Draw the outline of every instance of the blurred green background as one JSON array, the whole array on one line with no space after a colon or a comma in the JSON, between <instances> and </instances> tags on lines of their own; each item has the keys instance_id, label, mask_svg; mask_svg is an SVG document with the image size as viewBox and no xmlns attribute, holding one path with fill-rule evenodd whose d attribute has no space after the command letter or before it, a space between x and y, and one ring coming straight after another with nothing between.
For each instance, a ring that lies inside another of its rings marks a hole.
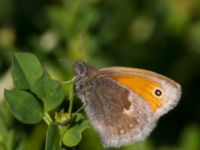
<instances>
[{"instance_id":1,"label":"blurred green background","mask_svg":"<svg viewBox=\"0 0 200 150\"><path fill-rule=\"evenodd\" d=\"M181 84L183 89L183 94L180 102L176 108L160 119L155 130L152 133L145 141L121 148L123 150L200 150L200 95L200 62L200 0L128 0L124 1L114 0L0 0L0 150L5 150L5 145L10 146L9 150L43 150L46 130L46 125L42 122L37 125L26 125L21 123L12 117L5 103L3 94L4 88L10 89L13 87L10 72L11 58L13 53L21 51L34 53L41 61L44 67L54 79L61 80L68 80L73 76L71 66L73 61L78 60L83 60L83 56L82 47L84 47L88 63L98 67L112 66L114 65L136 67L148 69L168 76ZM83 135L83 139L78 146L70 149L88 150L90 149L99 150L103 149L98 136L95 131L91 129L87 129ZM83 35L83 44L81 44L80 36L81 32ZM81 105L80 100L77 99L76 103L77 107Z\"/></svg>"}]
</instances>

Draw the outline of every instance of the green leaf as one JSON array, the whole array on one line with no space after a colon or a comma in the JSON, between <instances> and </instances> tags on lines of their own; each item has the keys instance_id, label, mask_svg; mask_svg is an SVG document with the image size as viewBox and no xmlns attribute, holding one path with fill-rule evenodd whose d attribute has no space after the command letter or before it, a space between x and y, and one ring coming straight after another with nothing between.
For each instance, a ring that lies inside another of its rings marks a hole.
<instances>
[{"instance_id":1,"label":"green leaf","mask_svg":"<svg viewBox=\"0 0 200 150\"><path fill-rule=\"evenodd\" d=\"M58 126L54 124L51 124L48 128L46 137L46 141L45 150L61 150L60 143L60 134Z\"/></svg>"},{"instance_id":2,"label":"green leaf","mask_svg":"<svg viewBox=\"0 0 200 150\"><path fill-rule=\"evenodd\" d=\"M16 53L13 58L12 65L12 75L13 81L16 87L16 88L23 89L30 89L31 87L39 77L43 74L43 70L39 61L36 56L32 55L34 54L26 53Z\"/></svg>"},{"instance_id":3,"label":"green leaf","mask_svg":"<svg viewBox=\"0 0 200 150\"><path fill-rule=\"evenodd\" d=\"M200 131L198 126L194 125L189 125L191 126L187 127L183 133L181 141L181 149L184 150L199 150L200 148Z\"/></svg>"},{"instance_id":4,"label":"green leaf","mask_svg":"<svg viewBox=\"0 0 200 150\"><path fill-rule=\"evenodd\" d=\"M0 103L0 120L2 120L2 122L3 122L5 126L10 126L13 122L13 116L10 111L8 107L7 108L7 104L6 101L4 101ZM2 128L0 126L0 132Z\"/></svg>"},{"instance_id":5,"label":"green leaf","mask_svg":"<svg viewBox=\"0 0 200 150\"><path fill-rule=\"evenodd\" d=\"M82 133L85 129L90 127L89 121L87 120L83 121L81 124L77 124L68 129L65 133L63 137L63 141L64 145L68 146L70 147L75 146L81 141L82 137Z\"/></svg>"},{"instance_id":6,"label":"green leaf","mask_svg":"<svg viewBox=\"0 0 200 150\"><path fill-rule=\"evenodd\" d=\"M27 92L20 90L16 90L18 89L10 91L7 90L6 89L4 93L9 107L13 115L19 120L24 123L33 124L34 124L42 120L43 116L43 111L42 107L39 103L37 99L31 94Z\"/></svg>"},{"instance_id":7,"label":"green leaf","mask_svg":"<svg viewBox=\"0 0 200 150\"><path fill-rule=\"evenodd\" d=\"M5 135L5 139L4 140L6 148L9 150L13 149L14 133L14 131L12 130L6 133L8 134Z\"/></svg>"},{"instance_id":8,"label":"green leaf","mask_svg":"<svg viewBox=\"0 0 200 150\"><path fill-rule=\"evenodd\" d=\"M1 149L5 150L3 149L8 150L14 149L13 148L14 134L13 130L9 130L11 131L8 131L4 134L0 133L0 150L3 150ZM2 148L3 147L5 148Z\"/></svg>"},{"instance_id":9,"label":"green leaf","mask_svg":"<svg viewBox=\"0 0 200 150\"><path fill-rule=\"evenodd\" d=\"M2 118L0 118L0 135L5 135L7 131L7 129L4 122ZM1 113L0 115L1 117ZM0 139L0 141L1 141L1 140Z\"/></svg>"},{"instance_id":10,"label":"green leaf","mask_svg":"<svg viewBox=\"0 0 200 150\"><path fill-rule=\"evenodd\" d=\"M33 92L44 102L45 106L45 107L48 111L53 109L60 105L64 98L65 92L64 94L64 90L58 81L52 80L48 74L46 73L44 73L35 83L32 89Z\"/></svg>"}]
</instances>

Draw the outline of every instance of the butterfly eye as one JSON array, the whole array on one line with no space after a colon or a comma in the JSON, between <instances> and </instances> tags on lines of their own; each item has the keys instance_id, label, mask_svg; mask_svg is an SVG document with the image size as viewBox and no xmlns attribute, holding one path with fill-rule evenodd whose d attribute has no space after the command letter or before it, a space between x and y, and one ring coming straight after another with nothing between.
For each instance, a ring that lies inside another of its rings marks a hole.
<instances>
[{"instance_id":1,"label":"butterfly eye","mask_svg":"<svg viewBox=\"0 0 200 150\"><path fill-rule=\"evenodd\" d=\"M162 96L163 92L159 89L155 89L155 95L159 97Z\"/></svg>"}]
</instances>

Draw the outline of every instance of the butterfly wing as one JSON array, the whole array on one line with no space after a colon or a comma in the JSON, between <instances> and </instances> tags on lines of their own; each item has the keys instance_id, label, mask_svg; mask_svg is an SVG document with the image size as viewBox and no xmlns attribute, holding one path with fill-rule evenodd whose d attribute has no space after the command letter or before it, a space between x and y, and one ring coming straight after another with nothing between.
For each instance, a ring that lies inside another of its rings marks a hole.
<instances>
[{"instance_id":1,"label":"butterfly wing","mask_svg":"<svg viewBox=\"0 0 200 150\"><path fill-rule=\"evenodd\" d=\"M92 74L95 76L88 76L89 78L83 85L84 89L79 91L79 96L81 97L82 101L87 103L85 109L92 123L96 129L98 131L105 146L110 147L119 147L126 144L129 144L135 141L141 140L148 136L154 127L156 122L159 118L161 116L176 106L180 98L181 93L181 89L179 84L170 79L166 77L153 72L140 69L119 67L112 67L100 69L96 72Z\"/></svg>"},{"instance_id":2,"label":"butterfly wing","mask_svg":"<svg viewBox=\"0 0 200 150\"><path fill-rule=\"evenodd\" d=\"M105 76L98 76L91 81L95 84L88 84L89 91L86 90L84 96L82 96L87 103L86 107L85 107L87 115L88 115L93 125L99 133L103 142L106 147L119 147L122 145L129 144L135 141L141 140L147 136L153 128L155 124L154 118L149 106L136 94L127 88L125 88L109 77Z\"/></svg>"},{"instance_id":3,"label":"butterfly wing","mask_svg":"<svg viewBox=\"0 0 200 150\"><path fill-rule=\"evenodd\" d=\"M109 74L110 77L122 85L133 91L133 92L137 94L149 105L151 109L154 114L154 117L157 119L167 112L175 107L179 101L181 96L181 87L179 84L172 80L164 76L151 71L146 70L142 69L123 67L112 67L108 68L104 68L99 71L103 73Z\"/></svg>"}]
</instances>

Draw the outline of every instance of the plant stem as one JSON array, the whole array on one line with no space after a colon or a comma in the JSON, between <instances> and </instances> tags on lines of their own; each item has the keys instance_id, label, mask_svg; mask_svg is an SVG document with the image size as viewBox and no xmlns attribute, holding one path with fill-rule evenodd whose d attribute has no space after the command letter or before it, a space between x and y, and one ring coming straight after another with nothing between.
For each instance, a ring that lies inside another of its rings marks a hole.
<instances>
[{"instance_id":1,"label":"plant stem","mask_svg":"<svg viewBox=\"0 0 200 150\"><path fill-rule=\"evenodd\" d=\"M43 117L43 119L48 126L50 125L50 124L49 120L45 117Z\"/></svg>"},{"instance_id":2,"label":"plant stem","mask_svg":"<svg viewBox=\"0 0 200 150\"><path fill-rule=\"evenodd\" d=\"M43 118L47 125L50 125L53 121L51 117L48 112L45 112L45 114Z\"/></svg>"},{"instance_id":3,"label":"plant stem","mask_svg":"<svg viewBox=\"0 0 200 150\"><path fill-rule=\"evenodd\" d=\"M70 102L68 111L69 117L70 120L72 116L73 103L74 99L74 86L73 83L69 94L69 100Z\"/></svg>"}]
</instances>

